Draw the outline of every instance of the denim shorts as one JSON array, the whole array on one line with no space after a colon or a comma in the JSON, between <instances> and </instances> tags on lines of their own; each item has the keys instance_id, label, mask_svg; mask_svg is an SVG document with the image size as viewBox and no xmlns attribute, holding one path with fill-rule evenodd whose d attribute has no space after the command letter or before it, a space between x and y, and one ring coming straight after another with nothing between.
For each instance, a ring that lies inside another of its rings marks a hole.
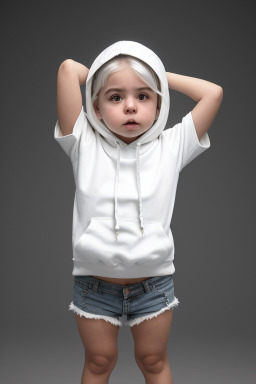
<instances>
[{"instance_id":1,"label":"denim shorts","mask_svg":"<svg viewBox=\"0 0 256 384\"><path fill-rule=\"evenodd\" d=\"M126 314L127 320L124 325L132 326L157 316L161 313L178 305L179 301L174 295L174 286L173 275L155 276L134 284L123 285L107 282L93 277L89 275L83 276L74 276L73 295L73 300L69 306L69 310L73 311L78 315L94 319L102 319L115 325L122 326L121 317Z\"/></svg>"}]
</instances>

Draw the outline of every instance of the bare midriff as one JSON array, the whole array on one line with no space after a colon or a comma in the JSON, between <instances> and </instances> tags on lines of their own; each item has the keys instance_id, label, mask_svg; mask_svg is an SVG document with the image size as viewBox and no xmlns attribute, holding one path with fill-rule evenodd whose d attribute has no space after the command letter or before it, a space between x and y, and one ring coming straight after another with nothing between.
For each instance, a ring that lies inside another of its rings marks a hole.
<instances>
[{"instance_id":1,"label":"bare midriff","mask_svg":"<svg viewBox=\"0 0 256 384\"><path fill-rule=\"evenodd\" d=\"M112 283L121 285L125 285L134 284L142 281L145 280L149 279L150 277L135 278L127 279L123 279L113 278L98 276L93 276L93 277L98 279L101 280Z\"/></svg>"}]
</instances>

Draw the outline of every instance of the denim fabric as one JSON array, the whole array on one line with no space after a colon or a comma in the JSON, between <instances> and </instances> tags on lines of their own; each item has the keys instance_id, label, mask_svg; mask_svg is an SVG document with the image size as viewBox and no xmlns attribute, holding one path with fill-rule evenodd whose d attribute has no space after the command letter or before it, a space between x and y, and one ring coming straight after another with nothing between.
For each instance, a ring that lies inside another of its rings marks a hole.
<instances>
[{"instance_id":1,"label":"denim fabric","mask_svg":"<svg viewBox=\"0 0 256 384\"><path fill-rule=\"evenodd\" d=\"M74 276L73 302L71 303L69 308L82 316L99 319L102 318L116 325L122 325L120 319L123 315L127 316L126 325L131 326L156 316L166 310L178 305L179 301L174 294L174 286L173 275L155 276L138 283L126 285L122 285L106 282L89 275L84 276Z\"/></svg>"}]
</instances>

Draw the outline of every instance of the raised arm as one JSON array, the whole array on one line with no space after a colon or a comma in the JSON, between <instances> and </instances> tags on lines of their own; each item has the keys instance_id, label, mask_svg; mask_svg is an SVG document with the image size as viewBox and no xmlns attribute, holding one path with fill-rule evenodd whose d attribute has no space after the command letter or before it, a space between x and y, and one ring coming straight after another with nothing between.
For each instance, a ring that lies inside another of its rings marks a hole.
<instances>
[{"instance_id":1,"label":"raised arm","mask_svg":"<svg viewBox=\"0 0 256 384\"><path fill-rule=\"evenodd\" d=\"M203 135L207 132L216 116L221 104L223 97L223 90L221 86L205 80L197 78L166 72L169 88L185 94L197 102L197 104L191 112L191 113L199 141Z\"/></svg>"},{"instance_id":2,"label":"raised arm","mask_svg":"<svg viewBox=\"0 0 256 384\"><path fill-rule=\"evenodd\" d=\"M86 84L85 83L88 75L89 69L83 65L71 59L66 59L60 66L58 71L57 80L57 111L58 119L62 134L64 136L72 133L74 125L81 111L82 107L82 97L80 85Z\"/></svg>"}]
</instances>

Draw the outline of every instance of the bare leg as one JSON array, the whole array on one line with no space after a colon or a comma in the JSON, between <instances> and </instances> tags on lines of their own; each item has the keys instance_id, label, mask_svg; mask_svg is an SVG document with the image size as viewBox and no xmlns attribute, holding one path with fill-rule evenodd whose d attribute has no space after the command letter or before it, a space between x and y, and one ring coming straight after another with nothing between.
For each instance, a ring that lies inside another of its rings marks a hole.
<instances>
[{"instance_id":1,"label":"bare leg","mask_svg":"<svg viewBox=\"0 0 256 384\"><path fill-rule=\"evenodd\" d=\"M131 328L135 344L135 357L137 364L144 376L147 384L173 384L172 373L168 361L167 346L171 325L173 313L173 309L170 309L149 320L146 320L132 327Z\"/></svg>"},{"instance_id":2,"label":"bare leg","mask_svg":"<svg viewBox=\"0 0 256 384\"><path fill-rule=\"evenodd\" d=\"M110 375L116 364L118 356L117 345L117 341L119 326L110 323L102 319L91 319L76 315L76 320L80 336L85 349L85 363L80 384L108 384Z\"/></svg>"}]
</instances>

